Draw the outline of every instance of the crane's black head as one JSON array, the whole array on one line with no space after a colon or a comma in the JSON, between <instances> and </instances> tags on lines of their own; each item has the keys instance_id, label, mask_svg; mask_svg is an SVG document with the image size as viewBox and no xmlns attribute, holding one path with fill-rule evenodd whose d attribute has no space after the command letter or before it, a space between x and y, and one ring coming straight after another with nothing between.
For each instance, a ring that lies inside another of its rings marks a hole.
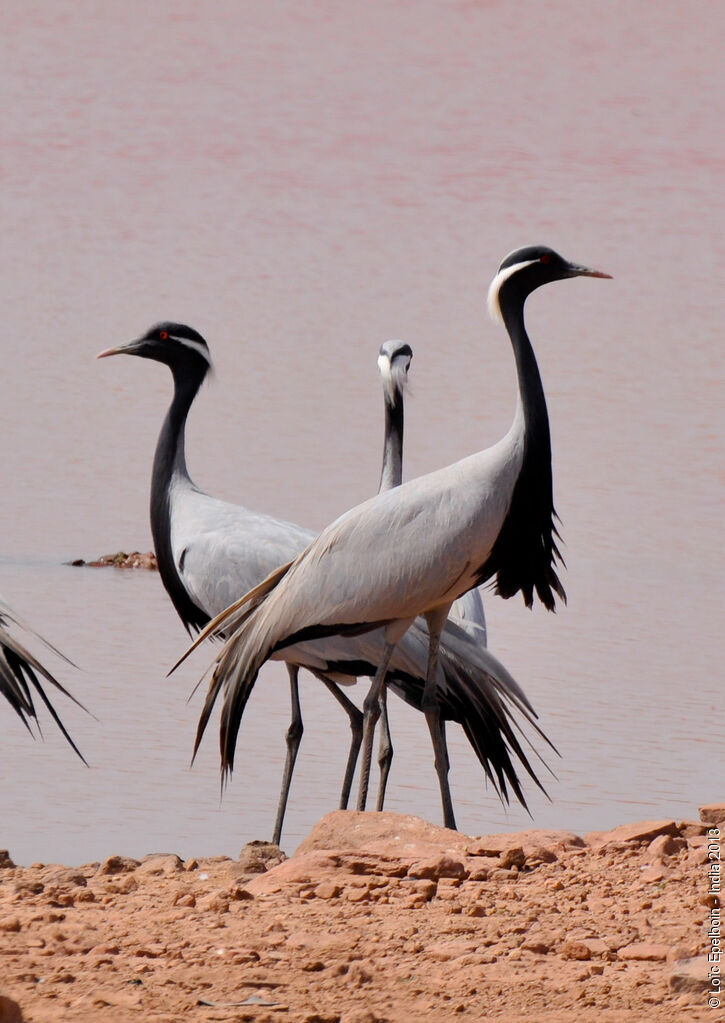
<instances>
[{"instance_id":1,"label":"crane's black head","mask_svg":"<svg viewBox=\"0 0 725 1023\"><path fill-rule=\"evenodd\" d=\"M173 369L185 364L205 374L211 367L211 359L207 343L199 333L189 326L168 321L164 321L153 326L142 336L128 343L99 352L98 358L119 354L135 355L164 363Z\"/></svg>"},{"instance_id":2,"label":"crane's black head","mask_svg":"<svg viewBox=\"0 0 725 1023\"><path fill-rule=\"evenodd\" d=\"M388 340L381 345L378 358L378 366L381 374L386 400L391 404L396 405L408 381L408 373L413 354L409 344L401 340Z\"/></svg>"},{"instance_id":3,"label":"crane's black head","mask_svg":"<svg viewBox=\"0 0 725 1023\"><path fill-rule=\"evenodd\" d=\"M518 249L509 254L503 261L489 288L488 297L489 312L493 319L502 321L501 298L503 293L515 297L521 302L533 291L542 285L558 280L579 276L610 278L608 274L577 264L569 262L552 249L546 246L536 245Z\"/></svg>"}]
</instances>

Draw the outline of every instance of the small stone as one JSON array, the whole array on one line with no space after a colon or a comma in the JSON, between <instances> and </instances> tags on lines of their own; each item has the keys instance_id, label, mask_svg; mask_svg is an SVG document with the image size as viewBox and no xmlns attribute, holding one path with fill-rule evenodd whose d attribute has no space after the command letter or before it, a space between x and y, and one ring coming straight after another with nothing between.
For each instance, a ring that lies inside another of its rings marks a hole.
<instances>
[{"instance_id":1,"label":"small stone","mask_svg":"<svg viewBox=\"0 0 725 1023\"><path fill-rule=\"evenodd\" d=\"M679 827L680 835L687 839L698 836L704 836L706 831L707 827L702 821L691 821L687 820L679 823Z\"/></svg>"},{"instance_id":2,"label":"small stone","mask_svg":"<svg viewBox=\"0 0 725 1023\"><path fill-rule=\"evenodd\" d=\"M591 958L591 951L587 944L581 941L570 940L564 943L561 950L562 958L579 961L585 961Z\"/></svg>"},{"instance_id":3,"label":"small stone","mask_svg":"<svg viewBox=\"0 0 725 1023\"><path fill-rule=\"evenodd\" d=\"M443 854L443 855L428 859L420 860L412 864L408 871L408 876L414 878L434 880L441 878L463 878L467 873L463 862L450 856Z\"/></svg>"},{"instance_id":4,"label":"small stone","mask_svg":"<svg viewBox=\"0 0 725 1023\"><path fill-rule=\"evenodd\" d=\"M108 887L108 893L124 895L130 894L138 889L138 883L135 876L130 873L118 880L114 880Z\"/></svg>"},{"instance_id":5,"label":"small stone","mask_svg":"<svg viewBox=\"0 0 725 1023\"><path fill-rule=\"evenodd\" d=\"M0 931L12 933L18 933L21 929L20 919L17 917L11 917L4 920L0 919Z\"/></svg>"},{"instance_id":6,"label":"small stone","mask_svg":"<svg viewBox=\"0 0 725 1023\"><path fill-rule=\"evenodd\" d=\"M341 886L330 881L322 881L314 890L314 897L326 900L335 898L340 894L342 890Z\"/></svg>"},{"instance_id":7,"label":"small stone","mask_svg":"<svg viewBox=\"0 0 725 1023\"><path fill-rule=\"evenodd\" d=\"M0 1023L23 1023L24 1018L20 1007L18 1003L12 999L8 997L0 995Z\"/></svg>"},{"instance_id":8,"label":"small stone","mask_svg":"<svg viewBox=\"0 0 725 1023\"><path fill-rule=\"evenodd\" d=\"M0 869L10 869L15 868L15 865L11 858L7 849L0 849Z\"/></svg>"},{"instance_id":9,"label":"small stone","mask_svg":"<svg viewBox=\"0 0 725 1023\"><path fill-rule=\"evenodd\" d=\"M86 887L87 881L85 874L77 870L65 868L58 868L47 873L45 877L45 883L48 885L82 887Z\"/></svg>"},{"instance_id":10,"label":"small stone","mask_svg":"<svg viewBox=\"0 0 725 1023\"><path fill-rule=\"evenodd\" d=\"M348 900L353 903L360 903L370 901L370 890L366 887L353 887L346 890L345 895Z\"/></svg>"},{"instance_id":11,"label":"small stone","mask_svg":"<svg viewBox=\"0 0 725 1023\"><path fill-rule=\"evenodd\" d=\"M210 893L197 901L197 907L200 911L210 913L223 914L229 911L229 899L227 893L223 891L219 891Z\"/></svg>"},{"instance_id":12,"label":"small stone","mask_svg":"<svg viewBox=\"0 0 725 1023\"><path fill-rule=\"evenodd\" d=\"M706 846L702 846L689 849L686 861L687 865L700 866L709 862L709 854Z\"/></svg>"},{"instance_id":13,"label":"small stone","mask_svg":"<svg viewBox=\"0 0 725 1023\"><path fill-rule=\"evenodd\" d=\"M521 947L525 950L537 954L544 955L551 951L551 945L549 941L541 938L532 938L525 940Z\"/></svg>"},{"instance_id":14,"label":"small stone","mask_svg":"<svg viewBox=\"0 0 725 1023\"><path fill-rule=\"evenodd\" d=\"M193 857L186 860L183 865L185 871L193 871L199 868L199 860Z\"/></svg>"},{"instance_id":15,"label":"small stone","mask_svg":"<svg viewBox=\"0 0 725 1023\"><path fill-rule=\"evenodd\" d=\"M229 899L232 901L251 901L254 899L254 895L247 888L240 885L233 885L228 892Z\"/></svg>"},{"instance_id":16,"label":"small stone","mask_svg":"<svg viewBox=\"0 0 725 1023\"><path fill-rule=\"evenodd\" d=\"M97 871L98 875L112 875L132 872L140 865L140 861L126 857L116 855L112 855L102 862Z\"/></svg>"},{"instance_id":17,"label":"small stone","mask_svg":"<svg viewBox=\"0 0 725 1023\"><path fill-rule=\"evenodd\" d=\"M519 847L513 847L503 851L500 858L500 866L505 869L510 869L514 867L520 868L524 866L526 859L523 848Z\"/></svg>"},{"instance_id":18,"label":"small stone","mask_svg":"<svg viewBox=\"0 0 725 1023\"><path fill-rule=\"evenodd\" d=\"M172 902L173 905L187 908L194 908L196 905L196 897L191 891L186 893L177 893Z\"/></svg>"},{"instance_id":19,"label":"small stone","mask_svg":"<svg viewBox=\"0 0 725 1023\"><path fill-rule=\"evenodd\" d=\"M698 898L698 904L706 907L710 909L714 909L720 907L720 897L713 893L708 893Z\"/></svg>"},{"instance_id":20,"label":"small stone","mask_svg":"<svg viewBox=\"0 0 725 1023\"><path fill-rule=\"evenodd\" d=\"M140 876L170 876L183 870L183 864L179 856L174 854L151 854L144 857L136 872Z\"/></svg>"},{"instance_id":21,"label":"small stone","mask_svg":"<svg viewBox=\"0 0 725 1023\"><path fill-rule=\"evenodd\" d=\"M669 984L671 992L685 992L693 994L699 994L709 989L708 966L705 955L679 961L674 967L669 977Z\"/></svg>"},{"instance_id":22,"label":"small stone","mask_svg":"<svg viewBox=\"0 0 725 1023\"><path fill-rule=\"evenodd\" d=\"M286 855L278 846L270 842L256 840L245 844L239 854L238 863L245 873L252 874L259 874L264 873L286 860Z\"/></svg>"},{"instance_id":23,"label":"small stone","mask_svg":"<svg viewBox=\"0 0 725 1023\"><path fill-rule=\"evenodd\" d=\"M661 881L665 876L665 872L661 866L657 865L653 865L643 870L641 877L642 881L649 883L655 883Z\"/></svg>"},{"instance_id":24,"label":"small stone","mask_svg":"<svg viewBox=\"0 0 725 1023\"><path fill-rule=\"evenodd\" d=\"M663 820L659 821L648 821L622 825L607 832L595 833L585 836L587 843L597 850L616 846L622 843L648 843L660 835L678 836L678 828L675 820Z\"/></svg>"},{"instance_id":25,"label":"small stone","mask_svg":"<svg viewBox=\"0 0 725 1023\"><path fill-rule=\"evenodd\" d=\"M651 961L663 962L666 961L669 949L664 945L646 942L636 942L619 949L617 953L620 960Z\"/></svg>"},{"instance_id":26,"label":"small stone","mask_svg":"<svg viewBox=\"0 0 725 1023\"><path fill-rule=\"evenodd\" d=\"M682 838L669 835L660 835L648 845L648 853L656 859L661 859L677 854L687 847L687 842Z\"/></svg>"},{"instance_id":27,"label":"small stone","mask_svg":"<svg viewBox=\"0 0 725 1023\"><path fill-rule=\"evenodd\" d=\"M725 803L712 803L699 807L699 817L702 822L709 825L717 825L721 823L725 823Z\"/></svg>"},{"instance_id":28,"label":"small stone","mask_svg":"<svg viewBox=\"0 0 725 1023\"><path fill-rule=\"evenodd\" d=\"M303 963L302 968L304 972L321 972L326 968L325 963L320 960L310 960Z\"/></svg>"}]
</instances>

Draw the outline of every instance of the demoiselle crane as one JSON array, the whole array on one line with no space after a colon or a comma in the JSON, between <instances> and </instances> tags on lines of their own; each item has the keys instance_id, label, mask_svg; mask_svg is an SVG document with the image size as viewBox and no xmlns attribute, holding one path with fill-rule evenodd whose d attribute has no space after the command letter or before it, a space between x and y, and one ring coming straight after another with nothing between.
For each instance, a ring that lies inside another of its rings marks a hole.
<instances>
[{"instance_id":1,"label":"demoiselle crane","mask_svg":"<svg viewBox=\"0 0 725 1023\"><path fill-rule=\"evenodd\" d=\"M385 419L384 443L379 493L401 485L403 476L404 422L405 391L413 353L409 344L399 339L391 339L381 345L378 357L378 366L383 384ZM485 646L487 642L486 624L482 600L478 589L474 588L453 602L449 617ZM387 710L386 686L381 692L381 730L378 760L380 775L376 810L382 810L393 753Z\"/></svg>"},{"instance_id":2,"label":"demoiselle crane","mask_svg":"<svg viewBox=\"0 0 725 1023\"><path fill-rule=\"evenodd\" d=\"M33 697L33 689L48 711L68 743L82 761L86 762L61 720L44 689L41 679L48 683L81 708L82 706L32 653L27 647L25 638L21 641L18 634L22 633L36 640L67 663L72 664L64 655L19 619L9 606L0 599L0 690L28 730L32 734L30 722L34 720L39 730L40 725Z\"/></svg>"},{"instance_id":3,"label":"demoiselle crane","mask_svg":"<svg viewBox=\"0 0 725 1023\"><path fill-rule=\"evenodd\" d=\"M543 284L571 277L606 277L610 275L569 262L546 246L531 246L514 251L504 259L489 289L489 311L507 328L517 365L518 401L510 431L493 447L376 496L338 517L295 561L279 569L209 625L203 635L223 628L229 637L217 657L197 733L197 746L220 690L224 689L220 731L222 774L232 770L237 736L244 708L262 663L304 640L383 629L384 640L377 671L364 704L364 738L358 809L365 809L374 729L379 713L380 695L394 652L419 615L426 617L429 630L428 668L421 704L431 733L446 825L455 826L447 775L448 763L436 686L441 634L453 601L471 588L492 579L496 593L508 599L519 591L530 608L535 594L549 611L566 595L555 568L559 555L554 524L549 421L541 378L524 322L526 297Z\"/></svg>"},{"instance_id":4,"label":"demoiselle crane","mask_svg":"<svg viewBox=\"0 0 725 1023\"><path fill-rule=\"evenodd\" d=\"M195 486L189 477L184 454L185 426L190 407L211 365L208 346L200 334L188 326L167 322L154 326L138 339L100 353L101 357L126 353L162 362L171 369L175 391L157 443L151 483L151 525L162 579L187 630L193 631L280 565L298 554L314 540L314 534L286 522L215 499ZM487 775L503 800L508 799L507 784L525 806L525 801L511 755L517 758L536 784L540 784L515 734L517 712L541 734L532 719L533 709L506 669L489 653L480 651L466 634L452 625L444 634L441 647L440 696L443 718L461 723ZM291 669L293 706L301 725L296 689L296 669L302 665L327 682L351 682L359 675L375 675L384 646L383 632L356 637L332 637L300 644L281 655ZM395 692L419 710L426 677L428 629L417 625L409 631L390 662L390 683ZM286 796L284 785L275 828L275 841L279 840ZM353 772L348 771L340 805L345 805ZM287 789L293 760L288 750ZM354 770L357 746L347 760Z\"/></svg>"}]
</instances>

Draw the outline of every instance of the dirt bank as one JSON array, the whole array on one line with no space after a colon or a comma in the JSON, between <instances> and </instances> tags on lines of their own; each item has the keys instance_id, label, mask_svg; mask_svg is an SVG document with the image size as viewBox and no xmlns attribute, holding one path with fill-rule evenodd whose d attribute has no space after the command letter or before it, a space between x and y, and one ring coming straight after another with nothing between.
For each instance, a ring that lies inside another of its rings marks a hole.
<instances>
[{"instance_id":1,"label":"dirt bank","mask_svg":"<svg viewBox=\"0 0 725 1023\"><path fill-rule=\"evenodd\" d=\"M285 862L276 847L252 843L235 861L223 857L182 862L174 855L154 855L139 861L110 856L103 864L14 866L0 858L0 993L19 1004L25 1020L40 1023L227 1021L334 1023L477 1020L597 1023L717 1020L722 1009L708 1008L705 957L714 896L709 894L707 827L725 817L724 807L703 812L704 822L648 822L582 838L571 833L537 831L471 838L402 815L335 812L322 819L294 856ZM14 1018L8 1002L0 1021Z\"/></svg>"}]
</instances>

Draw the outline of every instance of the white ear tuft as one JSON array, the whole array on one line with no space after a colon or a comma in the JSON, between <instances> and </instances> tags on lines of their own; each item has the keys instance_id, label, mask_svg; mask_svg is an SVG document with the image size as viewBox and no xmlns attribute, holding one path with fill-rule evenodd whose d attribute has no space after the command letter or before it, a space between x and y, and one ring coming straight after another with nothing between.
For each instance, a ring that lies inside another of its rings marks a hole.
<instances>
[{"instance_id":1,"label":"white ear tuft","mask_svg":"<svg viewBox=\"0 0 725 1023\"><path fill-rule=\"evenodd\" d=\"M538 261L536 260L526 260L507 267L499 271L492 281L489 287L487 301L489 314L491 318L495 322L503 323L503 318L500 306L500 290L502 286L513 274L530 265Z\"/></svg>"},{"instance_id":2,"label":"white ear tuft","mask_svg":"<svg viewBox=\"0 0 725 1023\"><path fill-rule=\"evenodd\" d=\"M377 359L379 369L383 382L384 391L387 399L391 404L395 404L399 395L403 392L408 382L408 368L410 360L410 354L393 355L392 360L388 352L381 352ZM403 345L402 341L387 342L388 345L396 344Z\"/></svg>"}]
</instances>

